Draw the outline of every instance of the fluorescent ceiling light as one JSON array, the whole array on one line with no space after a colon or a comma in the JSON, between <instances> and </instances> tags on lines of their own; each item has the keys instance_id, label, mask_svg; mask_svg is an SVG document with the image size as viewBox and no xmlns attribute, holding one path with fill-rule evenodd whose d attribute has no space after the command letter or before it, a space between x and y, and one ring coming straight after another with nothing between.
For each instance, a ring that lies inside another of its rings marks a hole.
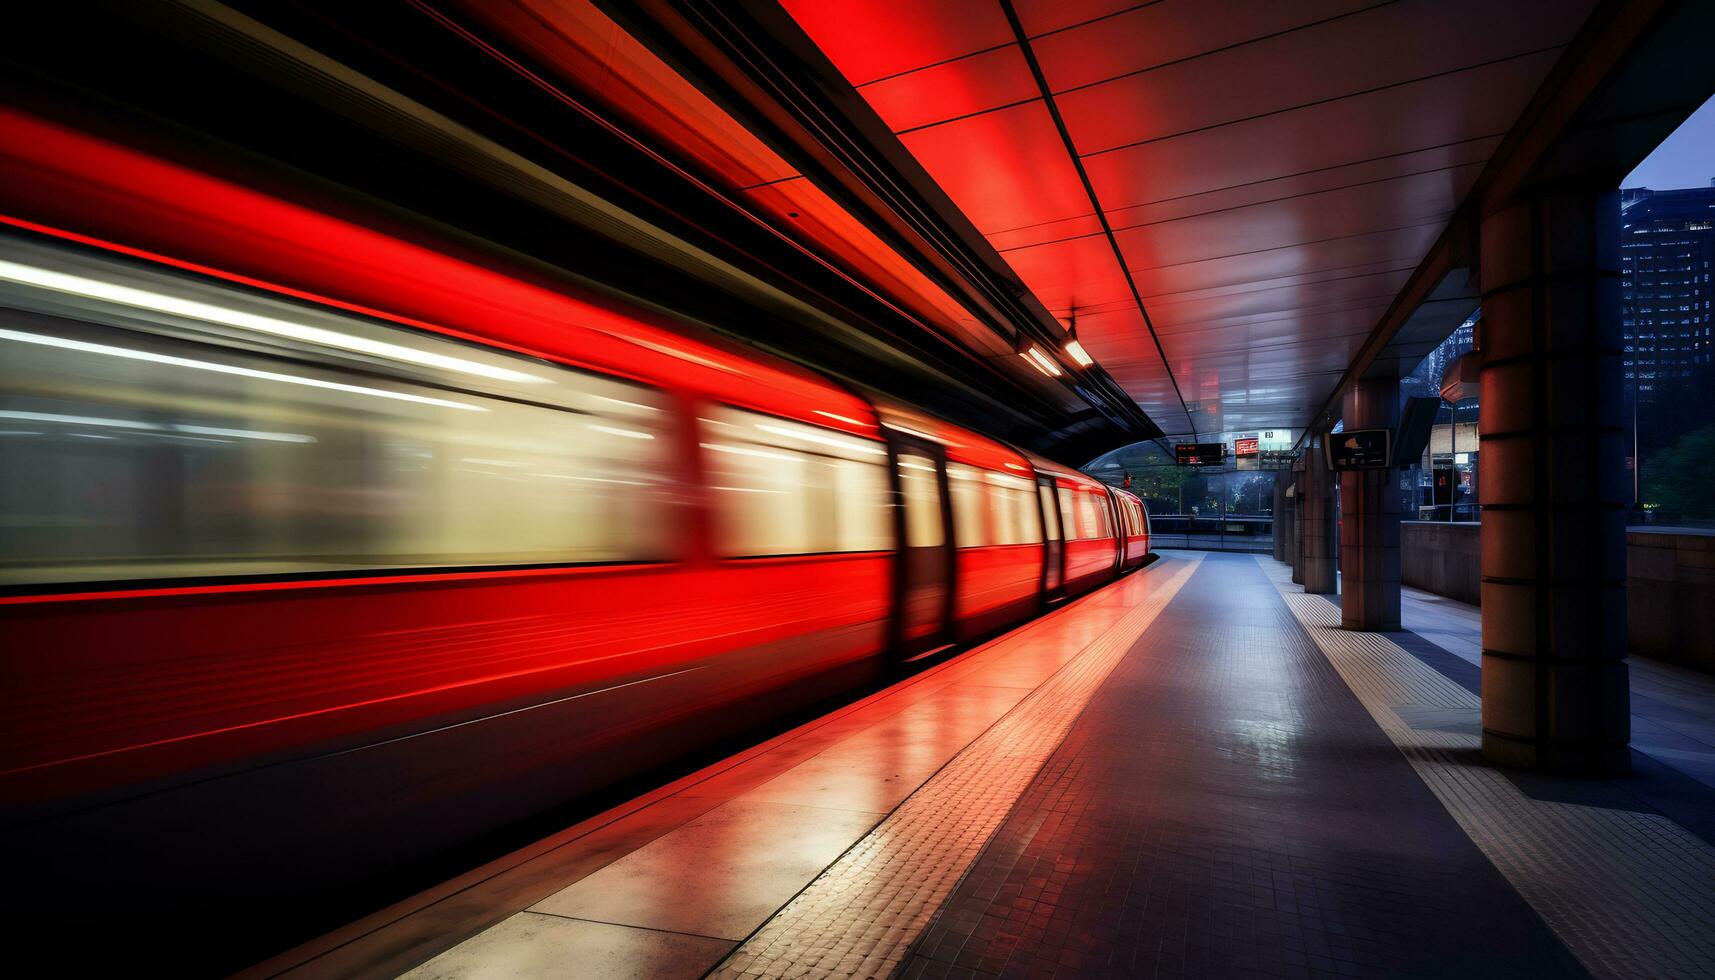
<instances>
[{"instance_id":1,"label":"fluorescent ceiling light","mask_svg":"<svg viewBox=\"0 0 1715 980\"><path fill-rule=\"evenodd\" d=\"M1044 374L1050 377L1058 377L1064 374L1060 366L1034 345L1030 345L1020 356Z\"/></svg>"},{"instance_id":2,"label":"fluorescent ceiling light","mask_svg":"<svg viewBox=\"0 0 1715 980\"><path fill-rule=\"evenodd\" d=\"M1076 363L1081 367L1086 368L1094 365L1094 360L1076 338L1070 338L1064 346L1064 351Z\"/></svg>"}]
</instances>

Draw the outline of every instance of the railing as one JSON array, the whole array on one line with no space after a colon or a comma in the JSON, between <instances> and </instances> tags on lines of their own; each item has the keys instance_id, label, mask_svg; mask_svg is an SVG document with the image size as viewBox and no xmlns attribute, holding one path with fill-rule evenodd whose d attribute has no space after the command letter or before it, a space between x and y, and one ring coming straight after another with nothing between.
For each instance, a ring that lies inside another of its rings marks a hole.
<instances>
[{"instance_id":1,"label":"railing","mask_svg":"<svg viewBox=\"0 0 1715 980\"><path fill-rule=\"evenodd\" d=\"M1427 522L1475 522L1480 520L1480 504L1469 501L1450 504L1419 505L1417 509L1417 520Z\"/></svg>"},{"instance_id":2,"label":"railing","mask_svg":"<svg viewBox=\"0 0 1715 980\"><path fill-rule=\"evenodd\" d=\"M1202 550L1223 550L1253 552L1272 551L1273 519L1271 515L1226 515L1150 514L1153 544L1162 547L1178 547Z\"/></svg>"}]
</instances>

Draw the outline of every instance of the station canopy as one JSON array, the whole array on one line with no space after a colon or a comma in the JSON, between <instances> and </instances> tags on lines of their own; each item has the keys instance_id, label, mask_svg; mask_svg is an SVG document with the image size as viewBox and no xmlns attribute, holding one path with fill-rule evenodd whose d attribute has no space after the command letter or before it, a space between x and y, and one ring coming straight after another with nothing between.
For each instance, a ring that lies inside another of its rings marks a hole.
<instances>
[{"instance_id":1,"label":"station canopy","mask_svg":"<svg viewBox=\"0 0 1715 980\"><path fill-rule=\"evenodd\" d=\"M1367 0L1214 0L1125 3L1108 0L847 0L785 0L798 24L1049 311L1075 323L1079 340L1172 440L1308 425L1436 241L1593 7L1591 0Z\"/></svg>"}]
</instances>

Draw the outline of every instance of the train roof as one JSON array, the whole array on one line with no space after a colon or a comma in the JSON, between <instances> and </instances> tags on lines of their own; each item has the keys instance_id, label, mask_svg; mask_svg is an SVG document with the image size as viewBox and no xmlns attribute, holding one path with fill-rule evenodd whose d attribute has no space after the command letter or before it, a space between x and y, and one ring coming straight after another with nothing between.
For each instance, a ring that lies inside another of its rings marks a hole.
<instances>
[{"instance_id":1,"label":"train roof","mask_svg":"<svg viewBox=\"0 0 1715 980\"><path fill-rule=\"evenodd\" d=\"M878 420L864 399L807 370L761 353L737 350L711 338L689 336L686 327L611 299L579 296L570 285L533 283L523 273L459 258L455 246L424 234L412 241L290 201L2 106L0 130L9 134L0 149L0 222L310 302L618 376L693 392L743 407L879 439Z\"/></svg>"},{"instance_id":2,"label":"train roof","mask_svg":"<svg viewBox=\"0 0 1715 980\"><path fill-rule=\"evenodd\" d=\"M1054 476L1059 485L1084 489L1092 492L1105 493L1111 488L1097 479L1082 472L1051 461L1034 454L1028 454L1029 460L1041 474Z\"/></svg>"},{"instance_id":3,"label":"train roof","mask_svg":"<svg viewBox=\"0 0 1715 980\"><path fill-rule=\"evenodd\" d=\"M872 396L883 426L945 446L949 461L1028 478L1031 474L1030 462L1024 454L999 441L947 422L921 410L900 404L879 396Z\"/></svg>"}]
</instances>

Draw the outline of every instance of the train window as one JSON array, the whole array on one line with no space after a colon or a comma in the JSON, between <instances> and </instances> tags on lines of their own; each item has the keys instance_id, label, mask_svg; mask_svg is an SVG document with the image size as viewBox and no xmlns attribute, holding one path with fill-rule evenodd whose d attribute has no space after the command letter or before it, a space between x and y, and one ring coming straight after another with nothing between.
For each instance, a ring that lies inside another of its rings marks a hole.
<instances>
[{"instance_id":1,"label":"train window","mask_svg":"<svg viewBox=\"0 0 1715 980\"><path fill-rule=\"evenodd\" d=\"M1062 510L1060 523L1054 520L1054 511L1056 507L1054 491L1051 486L1038 484L1038 494L1041 511L1039 518L1046 526L1047 535L1050 540L1061 540L1065 538L1066 530L1064 526L1064 514Z\"/></svg>"},{"instance_id":2,"label":"train window","mask_svg":"<svg viewBox=\"0 0 1715 980\"><path fill-rule=\"evenodd\" d=\"M999 545L1011 545L1041 542L1039 521L1035 511L1036 498L1029 480L993 472L984 474L993 522L994 535L991 543Z\"/></svg>"},{"instance_id":3,"label":"train window","mask_svg":"<svg viewBox=\"0 0 1715 980\"><path fill-rule=\"evenodd\" d=\"M966 464L949 463L947 467L954 519L955 546L962 548L981 547L997 543L994 538L989 489L984 482L985 472Z\"/></svg>"},{"instance_id":4,"label":"train window","mask_svg":"<svg viewBox=\"0 0 1715 980\"><path fill-rule=\"evenodd\" d=\"M469 345L186 280L123 268L102 280L104 264L70 258L64 281L10 272L0 294L0 507L9 517L0 530L0 582L12 585L410 568L657 560L671 557L673 534L663 476L672 472L667 403L659 392ZM7 270L40 268L7 261Z\"/></svg>"},{"instance_id":5,"label":"train window","mask_svg":"<svg viewBox=\"0 0 1715 980\"><path fill-rule=\"evenodd\" d=\"M901 454L898 461L900 484L906 509L906 542L909 547L940 547L945 541L940 501L940 493L935 461L926 457L906 454Z\"/></svg>"},{"instance_id":6,"label":"train window","mask_svg":"<svg viewBox=\"0 0 1715 980\"><path fill-rule=\"evenodd\" d=\"M886 448L881 444L831 430L725 406L712 406L702 419L701 445L716 510L718 553L732 557L888 550L894 546L887 505Z\"/></svg>"},{"instance_id":7,"label":"train window","mask_svg":"<svg viewBox=\"0 0 1715 980\"><path fill-rule=\"evenodd\" d=\"M1082 523L1082 514L1077 505L1077 493L1070 489L1063 487L1057 489L1065 539L1069 541L1081 539L1086 536Z\"/></svg>"},{"instance_id":8,"label":"train window","mask_svg":"<svg viewBox=\"0 0 1715 980\"><path fill-rule=\"evenodd\" d=\"M1083 495L1087 503L1091 537L1114 537L1108 502L1100 494L1093 492L1088 492Z\"/></svg>"}]
</instances>

